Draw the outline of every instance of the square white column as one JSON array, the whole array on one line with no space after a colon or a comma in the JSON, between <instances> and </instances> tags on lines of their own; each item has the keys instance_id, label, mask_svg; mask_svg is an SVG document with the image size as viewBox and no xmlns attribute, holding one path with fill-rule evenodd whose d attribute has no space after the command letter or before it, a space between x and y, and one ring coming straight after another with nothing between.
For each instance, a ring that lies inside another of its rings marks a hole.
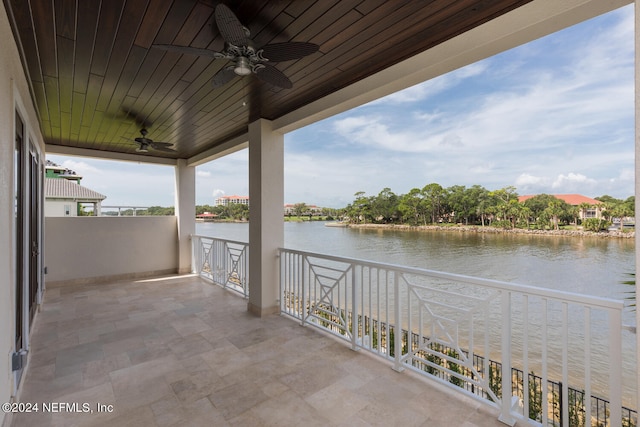
<instances>
[{"instance_id":1,"label":"square white column","mask_svg":"<svg viewBox=\"0 0 640 427\"><path fill-rule=\"evenodd\" d=\"M634 96L635 102L635 157L634 161L635 173L635 215L636 219L640 217L640 166L639 162L640 156L640 66L640 0L636 0L634 5L635 11L635 24L634 35L635 53L634 66L635 92ZM640 239L640 235L636 226L635 241L635 263L636 267L635 276L635 297L637 302L639 293L638 290L638 278L640 278ZM636 339L636 387L640 390L640 339ZM636 335L640 330L640 316L636 314ZM640 408L640 391L636 395L636 408Z\"/></svg>"},{"instance_id":2,"label":"square white column","mask_svg":"<svg viewBox=\"0 0 640 427\"><path fill-rule=\"evenodd\" d=\"M250 210L249 239L249 294L248 311L260 316L279 312L278 260L277 255L278 248L284 245L284 221L283 217L284 195L284 135L273 131L272 122L262 119L249 124L249 188Z\"/></svg>"},{"instance_id":3,"label":"square white column","mask_svg":"<svg viewBox=\"0 0 640 427\"><path fill-rule=\"evenodd\" d=\"M186 159L179 159L175 168L175 212L177 223L178 253L178 260L177 273L184 274L191 272L192 250L191 235L195 233L195 217L196 213L195 204L195 166L188 166Z\"/></svg>"}]
</instances>

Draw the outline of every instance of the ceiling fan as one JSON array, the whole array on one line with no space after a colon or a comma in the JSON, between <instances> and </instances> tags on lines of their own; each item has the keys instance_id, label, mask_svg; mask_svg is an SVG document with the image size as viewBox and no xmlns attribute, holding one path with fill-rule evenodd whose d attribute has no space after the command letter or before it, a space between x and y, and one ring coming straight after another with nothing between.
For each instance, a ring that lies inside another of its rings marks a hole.
<instances>
[{"instance_id":1,"label":"ceiling fan","mask_svg":"<svg viewBox=\"0 0 640 427\"><path fill-rule=\"evenodd\" d=\"M148 152L150 148L159 151L166 152L175 153L175 150L169 147L173 145L173 144L165 142L156 142L146 137L148 133L147 129L143 128L140 131L142 137L138 137L133 140L139 145L135 152L146 153Z\"/></svg>"},{"instance_id":2,"label":"ceiling fan","mask_svg":"<svg viewBox=\"0 0 640 427\"><path fill-rule=\"evenodd\" d=\"M210 57L214 59L225 59L233 62L221 70L212 78L213 87L219 87L229 82L236 76L245 76L253 73L262 81L278 87L288 89L292 87L292 83L286 75L269 63L299 59L318 51L319 46L313 43L301 42L288 42L268 44L257 50L250 38L250 31L242 25L234 13L225 4L217 4L214 14L216 24L225 43L225 48L221 52L193 47L162 44L156 44L151 46L160 49L181 53Z\"/></svg>"}]
</instances>

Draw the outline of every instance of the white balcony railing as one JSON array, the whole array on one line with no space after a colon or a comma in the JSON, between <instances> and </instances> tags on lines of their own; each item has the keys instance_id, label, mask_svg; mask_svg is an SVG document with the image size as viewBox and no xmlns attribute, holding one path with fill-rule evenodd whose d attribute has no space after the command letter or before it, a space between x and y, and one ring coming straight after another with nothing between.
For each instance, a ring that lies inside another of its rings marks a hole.
<instances>
[{"instance_id":1,"label":"white balcony railing","mask_svg":"<svg viewBox=\"0 0 640 427\"><path fill-rule=\"evenodd\" d=\"M622 407L621 377L622 355L622 302L447 273L298 251L282 249L280 253L281 291L281 312L310 325L321 328L348 342L354 350L363 349L393 362L395 370L409 369L433 378L499 408L501 421L511 425L517 418L536 421L545 425L608 425L613 426L636 425L637 419L635 412Z\"/></svg>"},{"instance_id":2,"label":"white balcony railing","mask_svg":"<svg viewBox=\"0 0 640 427\"><path fill-rule=\"evenodd\" d=\"M546 426L637 426L637 412L622 406L622 334L634 334L622 326L623 303L619 301L428 270L285 249L280 249L280 312L302 323L320 328L347 342L355 350L368 351L391 362L396 370L408 369L426 376L495 407L500 411L499 419L510 425L518 419ZM198 273L223 286L248 296L248 244L194 235L194 264Z\"/></svg>"},{"instance_id":3,"label":"white balcony railing","mask_svg":"<svg viewBox=\"0 0 640 427\"><path fill-rule=\"evenodd\" d=\"M249 270L248 265L248 244L241 242L220 239L197 235L192 236L193 246L193 259L192 263L195 272L221 286L235 291L243 295L244 297L248 297Z\"/></svg>"}]
</instances>

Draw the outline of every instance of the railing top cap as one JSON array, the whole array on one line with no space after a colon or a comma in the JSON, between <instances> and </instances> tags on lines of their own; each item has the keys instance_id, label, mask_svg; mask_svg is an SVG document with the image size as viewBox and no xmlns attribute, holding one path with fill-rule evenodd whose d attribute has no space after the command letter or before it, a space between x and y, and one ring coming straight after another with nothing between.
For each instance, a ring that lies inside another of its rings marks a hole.
<instances>
[{"instance_id":1,"label":"railing top cap","mask_svg":"<svg viewBox=\"0 0 640 427\"><path fill-rule=\"evenodd\" d=\"M412 274L449 280L511 292L533 295L548 299L567 301L576 303L621 311L624 307L624 302L608 298L580 294L563 291L489 279L414 267L410 267L380 262L310 252L284 248L279 248L279 252L296 253L305 256L325 259L333 261L351 264L355 264L407 274Z\"/></svg>"}]
</instances>

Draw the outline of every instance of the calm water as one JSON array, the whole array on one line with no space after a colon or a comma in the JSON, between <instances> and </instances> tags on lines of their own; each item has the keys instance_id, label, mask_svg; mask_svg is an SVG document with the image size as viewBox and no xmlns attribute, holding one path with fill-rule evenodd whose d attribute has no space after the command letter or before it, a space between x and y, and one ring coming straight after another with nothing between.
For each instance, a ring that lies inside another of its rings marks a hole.
<instances>
[{"instance_id":1,"label":"calm water","mask_svg":"<svg viewBox=\"0 0 640 427\"><path fill-rule=\"evenodd\" d=\"M621 284L635 268L634 239L616 239L492 234L445 232L418 232L325 227L323 222L287 223L285 225L285 246L289 248L430 269L517 283L617 299L624 299L629 287ZM248 242L248 223L196 223L197 234Z\"/></svg>"},{"instance_id":2,"label":"calm water","mask_svg":"<svg viewBox=\"0 0 640 427\"><path fill-rule=\"evenodd\" d=\"M421 232L327 227L321 222L285 223L285 247L321 253L437 270L528 285L622 300L626 298L630 287L621 284L635 268L634 239L616 239L577 237L445 232L431 231ZM248 242L248 223L196 223L197 234ZM635 337L625 332L623 373L624 378L623 391L625 403L634 407L635 351ZM633 309L626 308L623 321L627 324L636 324Z\"/></svg>"}]
</instances>

